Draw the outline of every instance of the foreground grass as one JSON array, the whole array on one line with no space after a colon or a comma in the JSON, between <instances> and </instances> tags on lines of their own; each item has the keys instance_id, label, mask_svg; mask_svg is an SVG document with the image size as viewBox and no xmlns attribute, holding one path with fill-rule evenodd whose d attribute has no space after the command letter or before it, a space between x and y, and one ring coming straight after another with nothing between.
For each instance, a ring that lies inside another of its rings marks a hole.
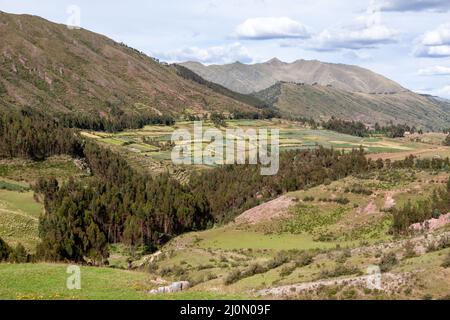
<instances>
[{"instance_id":1,"label":"foreground grass","mask_svg":"<svg viewBox=\"0 0 450 320\"><path fill-rule=\"evenodd\" d=\"M67 277L71 275L66 273L68 265L58 264L0 264L0 300L14 300L18 299L33 300L132 300L158 299L203 300L210 299L239 299L239 296L228 296L201 292L189 291L176 294L156 296L146 293L156 286L151 282L154 277L147 273L121 270L109 268L81 267L81 290L68 290L66 286Z\"/></svg>"},{"instance_id":2,"label":"foreground grass","mask_svg":"<svg viewBox=\"0 0 450 320\"><path fill-rule=\"evenodd\" d=\"M5 190L0 190L0 236L11 245L15 245L20 242L30 251L33 251L38 241L38 218L43 209L42 205L36 202L33 197L33 192L21 192Z\"/></svg>"}]
</instances>

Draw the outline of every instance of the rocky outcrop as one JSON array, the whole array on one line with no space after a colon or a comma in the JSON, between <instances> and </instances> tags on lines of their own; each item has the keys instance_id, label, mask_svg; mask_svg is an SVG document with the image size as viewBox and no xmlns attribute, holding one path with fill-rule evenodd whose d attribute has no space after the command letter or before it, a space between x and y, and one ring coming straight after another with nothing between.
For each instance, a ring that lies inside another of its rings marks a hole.
<instances>
[{"instance_id":1,"label":"rocky outcrop","mask_svg":"<svg viewBox=\"0 0 450 320\"><path fill-rule=\"evenodd\" d=\"M178 282L175 282L168 286L160 287L156 289L150 291L149 293L154 295L159 294L175 293L184 291L190 288L190 283L187 281L182 281Z\"/></svg>"}]
</instances>

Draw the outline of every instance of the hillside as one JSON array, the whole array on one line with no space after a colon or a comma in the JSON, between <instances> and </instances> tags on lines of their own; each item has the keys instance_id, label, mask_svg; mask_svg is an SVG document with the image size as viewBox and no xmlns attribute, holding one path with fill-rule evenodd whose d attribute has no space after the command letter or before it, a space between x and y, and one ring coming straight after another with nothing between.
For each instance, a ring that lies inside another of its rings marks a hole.
<instances>
[{"instance_id":1,"label":"hillside","mask_svg":"<svg viewBox=\"0 0 450 320\"><path fill-rule=\"evenodd\" d=\"M31 107L49 114L65 114L106 119L118 118L124 114L136 117L143 115L177 115L186 110L197 113L202 113L213 110L228 111L256 111L254 107L225 96L199 83L179 77L175 68L161 64L153 59L125 45L117 43L107 37L84 30L70 30L64 25L56 24L35 16L23 15L14 15L0 12L0 98L0 108L14 108Z\"/></svg>"},{"instance_id":2,"label":"hillside","mask_svg":"<svg viewBox=\"0 0 450 320\"><path fill-rule=\"evenodd\" d=\"M280 82L255 94L255 96L278 108L286 116L294 116L311 117L315 119L327 119L332 116L339 118L356 120L371 124L376 122L383 123L391 121L395 123L406 123L435 130L447 127L450 116L450 105L444 101L430 97L418 95L409 91L387 94L376 94L349 92L331 87L316 85L304 85Z\"/></svg>"},{"instance_id":3,"label":"hillside","mask_svg":"<svg viewBox=\"0 0 450 320\"><path fill-rule=\"evenodd\" d=\"M208 80L220 84L234 91L244 93L250 93L260 91L269 87L280 81L303 83L312 85L316 83L324 86L331 85L336 88L346 91L372 93L401 92L406 90L398 84L384 77L369 70L356 66L326 63L318 61L314 61L298 60L292 63L285 63L275 58L267 62L251 65L242 64L238 62L226 65L217 65L205 66L196 62L188 62L181 64Z\"/></svg>"}]
</instances>

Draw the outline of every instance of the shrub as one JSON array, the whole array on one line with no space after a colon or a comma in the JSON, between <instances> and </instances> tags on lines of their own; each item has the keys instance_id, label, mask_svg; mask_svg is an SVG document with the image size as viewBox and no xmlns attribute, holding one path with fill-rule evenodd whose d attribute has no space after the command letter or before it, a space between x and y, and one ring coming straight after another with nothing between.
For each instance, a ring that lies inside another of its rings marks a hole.
<instances>
[{"instance_id":1,"label":"shrub","mask_svg":"<svg viewBox=\"0 0 450 320\"><path fill-rule=\"evenodd\" d=\"M296 268L296 265L286 265L281 269L280 274L279 272L280 277L285 277L291 275Z\"/></svg>"},{"instance_id":2,"label":"shrub","mask_svg":"<svg viewBox=\"0 0 450 320\"><path fill-rule=\"evenodd\" d=\"M29 257L27 252L23 245L19 243L14 250L12 250L10 255L9 260L14 263L26 263L29 261Z\"/></svg>"},{"instance_id":3,"label":"shrub","mask_svg":"<svg viewBox=\"0 0 450 320\"><path fill-rule=\"evenodd\" d=\"M230 285L240 280L242 275L241 271L238 270L234 270L228 274L225 278L224 283L226 285Z\"/></svg>"},{"instance_id":4,"label":"shrub","mask_svg":"<svg viewBox=\"0 0 450 320\"><path fill-rule=\"evenodd\" d=\"M267 267L270 271L270 269L274 269L280 266L289 261L289 259L287 255L285 253L281 252L280 252L268 263Z\"/></svg>"},{"instance_id":5,"label":"shrub","mask_svg":"<svg viewBox=\"0 0 450 320\"><path fill-rule=\"evenodd\" d=\"M354 267L348 267L344 265L340 264L339 265L334 268L336 269L330 270L325 270L321 272L320 277L321 278L335 278L343 276L353 275L358 274L356 275L361 275L362 273L358 268Z\"/></svg>"},{"instance_id":6,"label":"shrub","mask_svg":"<svg viewBox=\"0 0 450 320\"><path fill-rule=\"evenodd\" d=\"M444 260L441 266L445 268L450 268L450 253L448 253L448 254Z\"/></svg>"},{"instance_id":7,"label":"shrub","mask_svg":"<svg viewBox=\"0 0 450 320\"><path fill-rule=\"evenodd\" d=\"M303 253L295 262L297 267L302 267L310 265L313 261L313 257L311 254L307 253Z\"/></svg>"},{"instance_id":8,"label":"shrub","mask_svg":"<svg viewBox=\"0 0 450 320\"><path fill-rule=\"evenodd\" d=\"M7 243L0 238L0 262L8 260L12 250L11 249L7 244Z\"/></svg>"},{"instance_id":9,"label":"shrub","mask_svg":"<svg viewBox=\"0 0 450 320\"><path fill-rule=\"evenodd\" d=\"M383 272L387 272L391 270L394 266L398 264L398 260L395 254L395 253L392 253L392 252L385 255L381 258L380 265L380 270Z\"/></svg>"},{"instance_id":10,"label":"shrub","mask_svg":"<svg viewBox=\"0 0 450 320\"><path fill-rule=\"evenodd\" d=\"M334 202L338 203L339 204L346 205L350 203L350 200L347 198L343 197L339 197L335 199L334 198Z\"/></svg>"}]
</instances>

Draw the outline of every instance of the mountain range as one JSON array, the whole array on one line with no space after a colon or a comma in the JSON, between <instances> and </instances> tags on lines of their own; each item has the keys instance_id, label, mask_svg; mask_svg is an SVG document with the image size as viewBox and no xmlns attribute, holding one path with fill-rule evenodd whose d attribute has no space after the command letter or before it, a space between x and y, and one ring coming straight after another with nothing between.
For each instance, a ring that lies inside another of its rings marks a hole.
<instances>
[{"instance_id":1,"label":"mountain range","mask_svg":"<svg viewBox=\"0 0 450 320\"><path fill-rule=\"evenodd\" d=\"M357 66L327 63L316 61L299 60L292 63L286 63L274 58L266 62L251 65L243 64L238 62L226 65L214 65L206 66L196 62L188 62L181 64L208 80L220 84L234 91L247 94L257 92L265 89L275 84L280 81L310 84L316 84L324 86L331 86L337 89L348 91L370 93L402 92L407 90L393 81L371 71Z\"/></svg>"},{"instance_id":2,"label":"mountain range","mask_svg":"<svg viewBox=\"0 0 450 320\"><path fill-rule=\"evenodd\" d=\"M252 95L279 109L282 115L289 117L304 117L318 119L326 119L333 116L347 120L355 120L364 122L368 124L392 122L413 124L431 130L437 130L447 128L450 117L450 103L446 100L434 97L421 95L404 88L399 84L383 76L366 69L357 66L327 63L316 61L299 60L292 63L285 63L275 58L263 63L248 65L237 62L232 64L206 66L196 62L188 62L181 64L206 79L238 92Z\"/></svg>"},{"instance_id":3,"label":"mountain range","mask_svg":"<svg viewBox=\"0 0 450 320\"><path fill-rule=\"evenodd\" d=\"M52 116L67 115L78 117L108 119L130 117L170 115L175 118L185 114L205 115L213 112L250 114L260 113L263 108L277 109L284 117L311 117L315 119L326 119L333 116L349 120L358 120L367 123L384 123L388 122L413 124L431 130L447 129L450 118L450 104L447 100L417 94L404 88L395 82L369 70L356 66L301 60L288 64L275 58L267 62L250 65L239 63L206 66L196 62L169 65L106 37L83 29L69 29L65 25L53 23L36 16L0 13L0 109L18 109L29 108Z\"/></svg>"}]
</instances>

